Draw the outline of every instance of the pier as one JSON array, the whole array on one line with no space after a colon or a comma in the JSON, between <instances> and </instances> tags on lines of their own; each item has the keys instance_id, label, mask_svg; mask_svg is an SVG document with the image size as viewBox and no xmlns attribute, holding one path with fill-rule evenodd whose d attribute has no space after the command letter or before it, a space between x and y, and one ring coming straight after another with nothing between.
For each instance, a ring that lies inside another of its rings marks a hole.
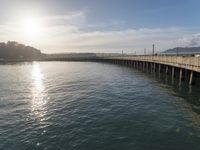
<instances>
[{"instance_id":1,"label":"pier","mask_svg":"<svg viewBox=\"0 0 200 150\"><path fill-rule=\"evenodd\" d=\"M99 62L103 62L123 65L138 69L142 71L147 71L151 73L157 73L160 75L161 73L171 77L171 78L173 82L174 78L178 79L180 85L182 81L187 81L189 85L192 85L196 83L200 80L200 59L199 55L178 55L180 56L174 55L129 55L107 56L99 56L95 54L89 54L82 55L84 54L78 55L52 55L51 57L47 57L42 61L84 61Z\"/></svg>"},{"instance_id":2,"label":"pier","mask_svg":"<svg viewBox=\"0 0 200 150\"><path fill-rule=\"evenodd\" d=\"M200 57L196 56L188 56L190 55L182 56L174 56L176 55L170 56L161 56L163 55L158 56L142 55L138 56L134 55L136 56L125 56L111 57L103 58L103 61L112 63L125 65L142 70L150 71L152 73L156 73L161 74L159 73L164 73L167 75L171 75L173 81L175 77L180 79L179 80L179 85L183 80L188 81L189 86L190 85L194 84L199 77L200 73Z\"/></svg>"}]
</instances>

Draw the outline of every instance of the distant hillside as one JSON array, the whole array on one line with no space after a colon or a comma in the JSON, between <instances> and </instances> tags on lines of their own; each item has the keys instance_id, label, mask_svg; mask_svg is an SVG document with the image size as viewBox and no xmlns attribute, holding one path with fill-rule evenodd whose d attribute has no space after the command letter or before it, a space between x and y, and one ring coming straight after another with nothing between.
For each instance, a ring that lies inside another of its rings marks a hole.
<instances>
[{"instance_id":1,"label":"distant hillside","mask_svg":"<svg viewBox=\"0 0 200 150\"><path fill-rule=\"evenodd\" d=\"M181 54L189 54L200 53L200 47L176 47L176 48L165 50L167 51L165 51L161 53L170 54L177 54L177 50L178 48L178 53Z\"/></svg>"},{"instance_id":2,"label":"distant hillside","mask_svg":"<svg viewBox=\"0 0 200 150\"><path fill-rule=\"evenodd\" d=\"M41 51L33 47L24 45L13 41L9 41L6 43L0 43L0 60L16 59L19 60L37 60L41 58L42 56Z\"/></svg>"}]
</instances>

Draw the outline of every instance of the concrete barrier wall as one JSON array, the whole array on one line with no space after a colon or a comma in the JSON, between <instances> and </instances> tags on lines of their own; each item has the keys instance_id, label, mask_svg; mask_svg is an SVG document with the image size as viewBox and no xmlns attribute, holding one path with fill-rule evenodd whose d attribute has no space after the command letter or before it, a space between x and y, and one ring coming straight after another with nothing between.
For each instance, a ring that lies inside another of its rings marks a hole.
<instances>
[{"instance_id":1,"label":"concrete barrier wall","mask_svg":"<svg viewBox=\"0 0 200 150\"><path fill-rule=\"evenodd\" d=\"M125 56L121 57L113 57L108 59L126 60L131 60L140 61L151 62L163 64L173 66L182 68L195 71L198 72L200 72L200 57L188 56Z\"/></svg>"}]
</instances>

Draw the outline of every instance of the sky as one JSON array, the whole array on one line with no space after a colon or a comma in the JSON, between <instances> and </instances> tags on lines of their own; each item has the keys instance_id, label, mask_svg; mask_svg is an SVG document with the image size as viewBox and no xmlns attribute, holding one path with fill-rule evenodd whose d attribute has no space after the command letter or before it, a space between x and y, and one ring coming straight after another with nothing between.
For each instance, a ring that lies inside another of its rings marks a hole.
<instances>
[{"instance_id":1,"label":"sky","mask_svg":"<svg viewBox=\"0 0 200 150\"><path fill-rule=\"evenodd\" d=\"M200 46L200 21L199 17L200 13L200 0L0 0L0 42L15 41L41 49L45 53L81 52L120 53L122 50L126 53L136 53L140 54L144 53L145 48L147 53L152 53L152 44L155 43L155 51L159 52L170 48L182 46L183 47Z\"/></svg>"}]
</instances>

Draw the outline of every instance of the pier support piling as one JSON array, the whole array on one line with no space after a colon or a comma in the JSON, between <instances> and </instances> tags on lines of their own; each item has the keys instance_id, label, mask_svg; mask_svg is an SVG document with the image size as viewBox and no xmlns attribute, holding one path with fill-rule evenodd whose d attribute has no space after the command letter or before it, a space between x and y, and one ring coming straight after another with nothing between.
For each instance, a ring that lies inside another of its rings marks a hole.
<instances>
[{"instance_id":1,"label":"pier support piling","mask_svg":"<svg viewBox=\"0 0 200 150\"><path fill-rule=\"evenodd\" d=\"M174 82L174 70L175 70L173 66L172 68L172 85Z\"/></svg>"},{"instance_id":2,"label":"pier support piling","mask_svg":"<svg viewBox=\"0 0 200 150\"><path fill-rule=\"evenodd\" d=\"M193 81L193 71L191 71L190 76L189 85L192 85Z\"/></svg>"},{"instance_id":3,"label":"pier support piling","mask_svg":"<svg viewBox=\"0 0 200 150\"><path fill-rule=\"evenodd\" d=\"M159 69L158 70L160 71L158 71L160 75L161 71L161 64L159 64Z\"/></svg>"},{"instance_id":4,"label":"pier support piling","mask_svg":"<svg viewBox=\"0 0 200 150\"><path fill-rule=\"evenodd\" d=\"M179 85L181 85L182 77L182 68L180 68L179 81Z\"/></svg>"},{"instance_id":5,"label":"pier support piling","mask_svg":"<svg viewBox=\"0 0 200 150\"><path fill-rule=\"evenodd\" d=\"M168 75L168 66L166 66L166 75Z\"/></svg>"},{"instance_id":6,"label":"pier support piling","mask_svg":"<svg viewBox=\"0 0 200 150\"><path fill-rule=\"evenodd\" d=\"M142 62L143 66L143 69L141 70L145 71L145 62Z\"/></svg>"},{"instance_id":7,"label":"pier support piling","mask_svg":"<svg viewBox=\"0 0 200 150\"><path fill-rule=\"evenodd\" d=\"M174 79L174 67L172 67L172 79Z\"/></svg>"}]
</instances>

